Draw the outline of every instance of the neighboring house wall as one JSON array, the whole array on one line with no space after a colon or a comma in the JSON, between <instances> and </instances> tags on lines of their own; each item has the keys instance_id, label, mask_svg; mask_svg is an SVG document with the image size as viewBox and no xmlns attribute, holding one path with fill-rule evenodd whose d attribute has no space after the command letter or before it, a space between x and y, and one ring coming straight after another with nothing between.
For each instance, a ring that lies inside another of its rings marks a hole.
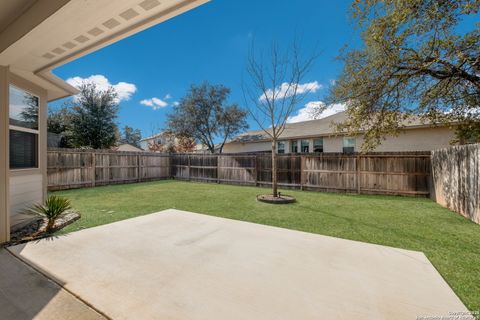
<instances>
[{"instance_id":1,"label":"neighboring house wall","mask_svg":"<svg viewBox=\"0 0 480 320\"><path fill-rule=\"evenodd\" d=\"M149 150L148 146L149 142L148 140L143 140L141 141L140 142L140 148L145 151L148 151Z\"/></svg>"},{"instance_id":2,"label":"neighboring house wall","mask_svg":"<svg viewBox=\"0 0 480 320\"><path fill-rule=\"evenodd\" d=\"M448 147L454 138L454 131L445 127L433 127L429 128L418 128L405 130L397 136L387 136L374 151L377 152L391 152L414 151L428 151ZM224 145L224 153L243 153L265 151L271 151L271 143L268 141L262 141L260 142L238 143L228 143ZM323 138L323 152L332 152L336 153L343 152L343 148L344 136L327 136ZM363 137L360 136L355 138L355 151L360 151L363 143ZM287 153L291 151L291 145L292 139L279 141L285 141L285 149ZM315 137L302 138L309 141L309 152L313 152L313 141ZM293 139L297 141L298 149L300 151L301 139Z\"/></svg>"},{"instance_id":3,"label":"neighboring house wall","mask_svg":"<svg viewBox=\"0 0 480 320\"><path fill-rule=\"evenodd\" d=\"M231 143L225 144L223 149L223 153L239 153L252 152L271 151L271 142L265 141L267 142L263 142L241 143Z\"/></svg>"},{"instance_id":4,"label":"neighboring house wall","mask_svg":"<svg viewBox=\"0 0 480 320\"><path fill-rule=\"evenodd\" d=\"M145 151L141 149L132 145L128 144L123 144L114 149L115 151L119 151L134 152L138 152Z\"/></svg>"},{"instance_id":5,"label":"neighboring house wall","mask_svg":"<svg viewBox=\"0 0 480 320\"><path fill-rule=\"evenodd\" d=\"M455 137L454 130L444 127L433 127L431 128L422 128L405 130L405 131L397 136L392 137L392 136L387 137L375 151L381 152L408 151L429 151L450 146L451 142ZM360 147L363 142L363 139L357 139L357 146Z\"/></svg>"},{"instance_id":6,"label":"neighboring house wall","mask_svg":"<svg viewBox=\"0 0 480 320\"><path fill-rule=\"evenodd\" d=\"M169 142L167 138L162 134L159 134L148 138L146 138L140 141L140 148L145 151L150 151L149 145L150 146L155 145L155 144L159 145L163 145L168 143Z\"/></svg>"}]
</instances>

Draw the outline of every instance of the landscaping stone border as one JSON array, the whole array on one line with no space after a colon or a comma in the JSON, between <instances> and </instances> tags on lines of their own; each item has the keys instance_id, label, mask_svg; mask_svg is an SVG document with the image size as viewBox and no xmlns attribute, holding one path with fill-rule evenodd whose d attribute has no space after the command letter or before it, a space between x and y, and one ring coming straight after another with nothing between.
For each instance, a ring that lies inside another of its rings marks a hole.
<instances>
[{"instance_id":1,"label":"landscaping stone border","mask_svg":"<svg viewBox=\"0 0 480 320\"><path fill-rule=\"evenodd\" d=\"M280 192L278 197L274 197L274 196L269 194L265 195L257 195L257 201L273 204L287 204L296 202L296 200L294 197L287 195L281 195Z\"/></svg>"}]
</instances>

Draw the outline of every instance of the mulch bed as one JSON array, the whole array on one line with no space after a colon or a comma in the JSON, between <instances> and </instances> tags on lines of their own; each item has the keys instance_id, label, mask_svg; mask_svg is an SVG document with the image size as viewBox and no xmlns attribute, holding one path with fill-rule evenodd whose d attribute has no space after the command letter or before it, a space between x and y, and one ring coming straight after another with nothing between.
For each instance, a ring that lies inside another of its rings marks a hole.
<instances>
[{"instance_id":1,"label":"mulch bed","mask_svg":"<svg viewBox=\"0 0 480 320\"><path fill-rule=\"evenodd\" d=\"M44 238L51 236L53 232L57 231L76 221L81 217L79 213L75 211L70 211L56 221L53 229L49 234L45 230L48 220L44 218L40 217L34 219L29 223L23 227L11 233L11 239L8 245L14 245L24 243L29 241L36 240Z\"/></svg>"}]
</instances>

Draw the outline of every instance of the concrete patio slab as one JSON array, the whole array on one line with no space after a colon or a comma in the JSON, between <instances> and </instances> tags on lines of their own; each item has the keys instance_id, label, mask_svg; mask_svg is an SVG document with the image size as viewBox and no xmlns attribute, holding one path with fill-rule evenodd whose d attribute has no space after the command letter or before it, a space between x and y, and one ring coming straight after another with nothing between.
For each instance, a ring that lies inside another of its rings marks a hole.
<instances>
[{"instance_id":1,"label":"concrete patio slab","mask_svg":"<svg viewBox=\"0 0 480 320\"><path fill-rule=\"evenodd\" d=\"M55 239L29 243L9 248L17 256L33 266L45 271L71 291L112 319L231 319L415 319L422 316L445 316L452 312L468 312L465 307L422 253L272 227L174 210L167 210L162 212L76 232Z\"/></svg>"},{"instance_id":2,"label":"concrete patio slab","mask_svg":"<svg viewBox=\"0 0 480 320\"><path fill-rule=\"evenodd\" d=\"M0 249L0 319L17 320L29 320L33 319L42 320L60 319L65 320L101 320L105 318L56 284L9 253L4 249Z\"/></svg>"}]
</instances>

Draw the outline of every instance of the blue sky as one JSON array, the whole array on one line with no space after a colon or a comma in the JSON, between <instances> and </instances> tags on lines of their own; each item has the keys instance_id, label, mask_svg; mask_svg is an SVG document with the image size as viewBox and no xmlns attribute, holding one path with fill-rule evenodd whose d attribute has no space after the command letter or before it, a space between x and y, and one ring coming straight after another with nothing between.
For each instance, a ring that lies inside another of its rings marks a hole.
<instances>
[{"instance_id":1,"label":"blue sky","mask_svg":"<svg viewBox=\"0 0 480 320\"><path fill-rule=\"evenodd\" d=\"M172 105L182 97L191 85L207 81L214 84L222 84L232 89L230 101L243 105L241 82L245 72L246 59L249 45L253 36L257 47L268 47L272 40L286 44L291 43L296 35L301 35L304 53L318 48L322 53L305 82L318 82L321 87L306 102L321 101L327 93L329 84L341 72L342 64L334 59L346 43L355 45L359 43L359 38L348 17L348 11L351 0L328 1L324 0L243 0L239 1L219 0L213 1L186 13L56 69L54 73L65 80L72 79L81 80L96 75L95 80L100 83L114 85L121 95L119 124L141 129L143 136L151 135L153 130L165 127L166 114L172 111ZM294 115L297 121L305 118L304 105L299 105ZM255 123L249 120L252 129L257 129ZM61 105L60 101L52 104L52 108Z\"/></svg>"}]
</instances>

